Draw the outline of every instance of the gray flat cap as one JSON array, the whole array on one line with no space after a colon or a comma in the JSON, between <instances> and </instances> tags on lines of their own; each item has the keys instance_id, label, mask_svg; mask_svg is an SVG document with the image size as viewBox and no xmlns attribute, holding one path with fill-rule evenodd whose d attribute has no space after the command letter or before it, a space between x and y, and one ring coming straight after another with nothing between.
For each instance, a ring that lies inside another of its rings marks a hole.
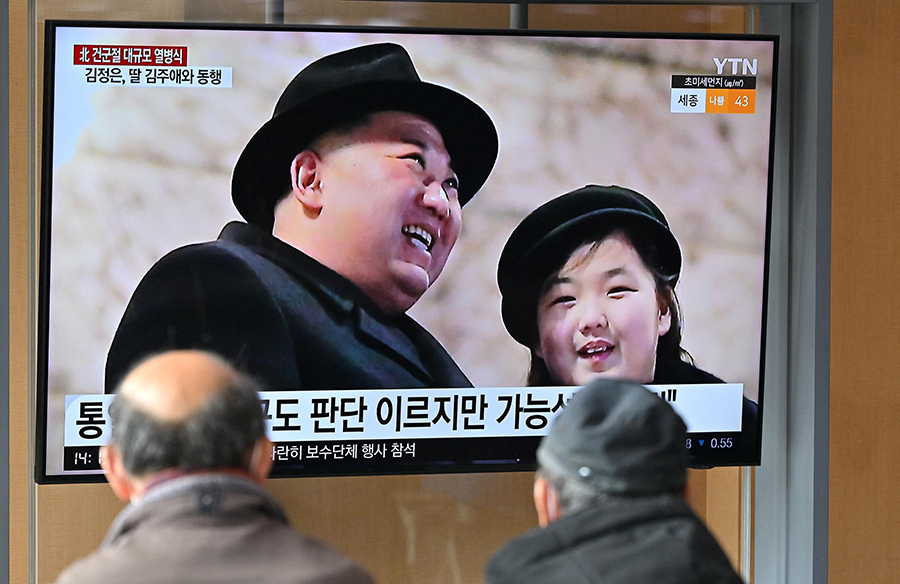
<instances>
[{"instance_id":1,"label":"gray flat cap","mask_svg":"<svg viewBox=\"0 0 900 584\"><path fill-rule=\"evenodd\" d=\"M598 492L626 495L640 495L679 490L684 487L686 480L686 425L668 403L639 384L627 381L598 379L579 390L554 422L547 437L540 444L537 453L538 462L550 472L577 479Z\"/></svg>"}]
</instances>

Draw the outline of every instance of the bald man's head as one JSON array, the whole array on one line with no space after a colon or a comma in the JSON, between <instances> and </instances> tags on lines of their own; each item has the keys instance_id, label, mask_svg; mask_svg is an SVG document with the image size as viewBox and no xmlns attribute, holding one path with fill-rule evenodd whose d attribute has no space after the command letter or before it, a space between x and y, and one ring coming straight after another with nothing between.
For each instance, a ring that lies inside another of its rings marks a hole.
<instances>
[{"instance_id":1,"label":"bald man's head","mask_svg":"<svg viewBox=\"0 0 900 584\"><path fill-rule=\"evenodd\" d=\"M244 469L248 467L250 454L258 440L264 436L264 420L258 394L262 389L254 380L238 372L221 358L209 353L198 351L173 351L149 358L135 367L122 382L110 410L114 422L110 442L120 450L125 469L132 475L138 477L169 469L188 471L230 468Z\"/></svg>"},{"instance_id":2,"label":"bald man's head","mask_svg":"<svg viewBox=\"0 0 900 584\"><path fill-rule=\"evenodd\" d=\"M137 365L122 381L118 393L128 399L131 405L158 421L167 422L179 422L186 419L238 378L238 372L217 355L201 351L184 350L164 353L150 358Z\"/></svg>"}]
</instances>

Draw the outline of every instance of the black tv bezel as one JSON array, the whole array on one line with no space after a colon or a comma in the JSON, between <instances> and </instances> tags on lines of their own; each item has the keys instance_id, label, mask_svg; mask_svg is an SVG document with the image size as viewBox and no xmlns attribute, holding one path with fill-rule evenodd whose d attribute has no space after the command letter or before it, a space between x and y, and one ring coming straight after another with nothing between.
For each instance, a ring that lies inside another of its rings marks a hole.
<instances>
[{"instance_id":1,"label":"black tv bezel","mask_svg":"<svg viewBox=\"0 0 900 584\"><path fill-rule=\"evenodd\" d=\"M690 457L689 467L705 469L721 466L756 466L760 465L764 409L764 392L769 290L775 143L776 102L778 74L779 36L758 34L668 33L499 29L431 28L388 26L368 26L157 22L146 21L136 22L49 19L45 22L42 125L38 284L35 456L34 476L36 484L77 484L106 482L103 474L46 474L47 451L48 368L51 230L53 159L53 117L55 97L56 33L58 28L161 29L294 32L371 33L423 35L483 36L685 40L764 41L773 42L772 82L770 115L765 238L761 317L758 398L758 428L755 448L746 456L736 453L726 459ZM460 464L402 469L373 470L365 472L318 472L298 474L274 469L271 478L284 478L499 472L519 472L536 470L536 462L521 462L514 464Z\"/></svg>"}]
</instances>

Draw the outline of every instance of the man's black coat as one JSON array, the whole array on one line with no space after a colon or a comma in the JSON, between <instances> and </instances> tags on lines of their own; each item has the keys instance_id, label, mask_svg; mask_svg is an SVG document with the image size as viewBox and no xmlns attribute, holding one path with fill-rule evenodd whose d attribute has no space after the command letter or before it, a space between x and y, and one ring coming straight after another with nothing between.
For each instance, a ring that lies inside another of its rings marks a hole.
<instances>
[{"instance_id":1,"label":"man's black coat","mask_svg":"<svg viewBox=\"0 0 900 584\"><path fill-rule=\"evenodd\" d=\"M545 528L534 529L510 541L490 559L485 569L485 582L489 584L743 584L713 537L683 499L675 495L661 495L645 497L617 497L595 501L585 508L552 522Z\"/></svg>"},{"instance_id":2,"label":"man's black coat","mask_svg":"<svg viewBox=\"0 0 900 584\"><path fill-rule=\"evenodd\" d=\"M112 393L123 376L143 357L166 350L194 348L215 351L274 390L443 387L472 387L469 381L437 340L408 316L388 317L352 282L264 231L240 222L226 225L217 241L178 248L158 261L144 277L130 301L113 340L106 363L105 392Z\"/></svg>"}]
</instances>

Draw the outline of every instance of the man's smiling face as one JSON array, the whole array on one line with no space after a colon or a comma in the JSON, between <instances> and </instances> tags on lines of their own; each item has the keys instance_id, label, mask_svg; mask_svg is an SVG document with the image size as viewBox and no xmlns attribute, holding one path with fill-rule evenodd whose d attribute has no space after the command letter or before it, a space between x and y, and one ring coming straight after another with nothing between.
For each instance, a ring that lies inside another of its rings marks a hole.
<instances>
[{"instance_id":1,"label":"man's smiling face","mask_svg":"<svg viewBox=\"0 0 900 584\"><path fill-rule=\"evenodd\" d=\"M461 211L457 191L457 179L441 135L433 125L422 117L403 112L380 112L371 115L368 123L343 136L321 139L315 176L321 191L321 208L317 221L324 241L317 242L316 259L353 281L388 314L399 314L410 308L439 276L460 233Z\"/></svg>"}]
</instances>

